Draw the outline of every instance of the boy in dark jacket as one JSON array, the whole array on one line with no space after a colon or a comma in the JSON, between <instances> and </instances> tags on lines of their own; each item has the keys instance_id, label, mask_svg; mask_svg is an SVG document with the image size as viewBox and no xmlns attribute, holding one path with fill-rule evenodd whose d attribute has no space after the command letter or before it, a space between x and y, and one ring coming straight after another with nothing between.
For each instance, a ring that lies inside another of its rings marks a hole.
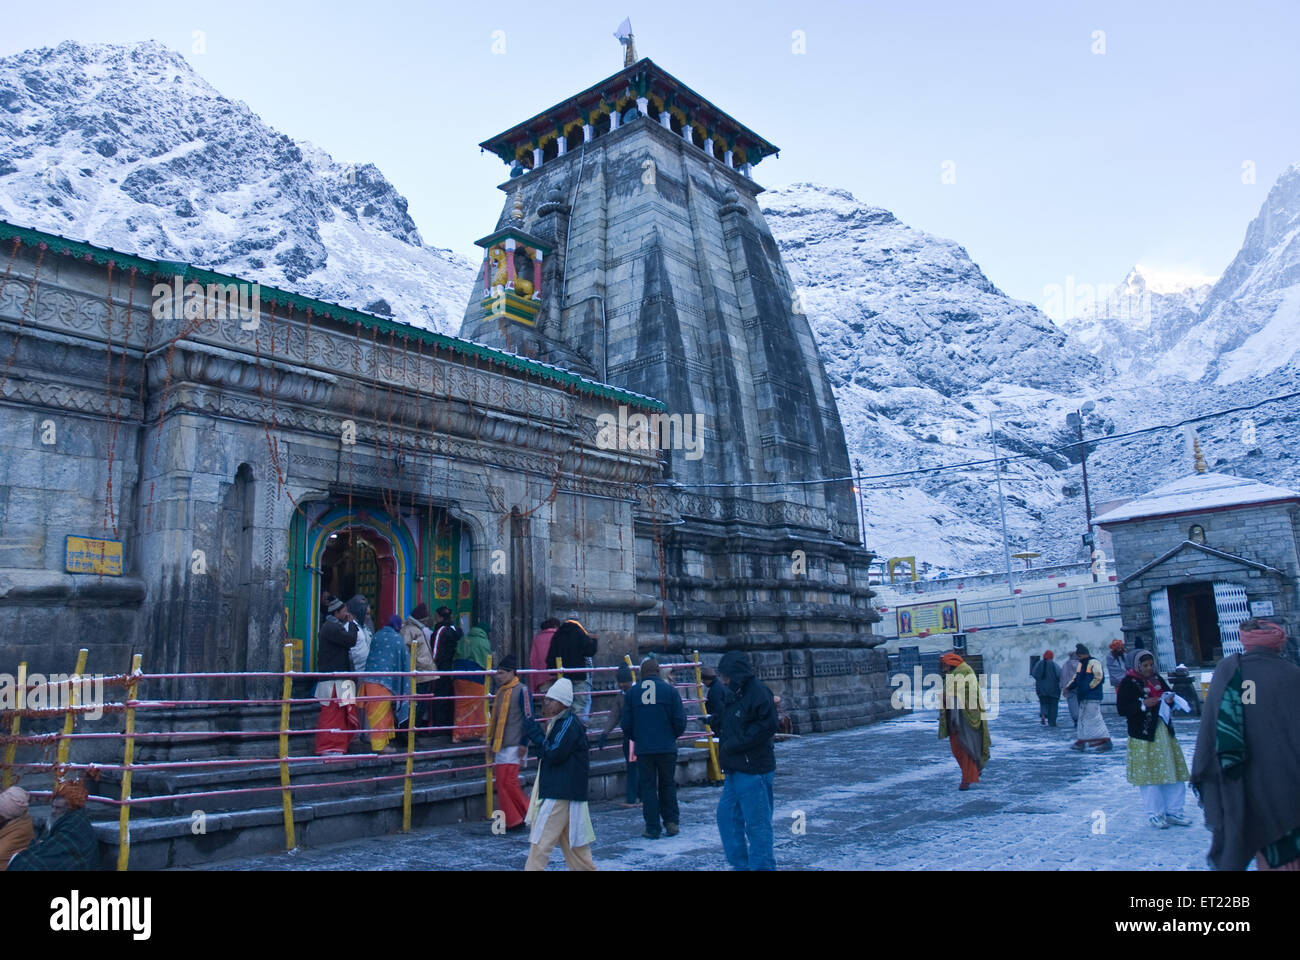
<instances>
[{"instance_id":1,"label":"boy in dark jacket","mask_svg":"<svg viewBox=\"0 0 1300 960\"><path fill-rule=\"evenodd\" d=\"M648 657L641 665L641 682L625 693L622 724L625 736L635 744L646 838L657 839L661 834L661 817L664 831L671 837L679 832L679 815L675 779L677 752L677 738L683 734L687 724L684 706L678 691L659 676L660 669L657 661Z\"/></svg>"},{"instance_id":2,"label":"boy in dark jacket","mask_svg":"<svg viewBox=\"0 0 1300 960\"><path fill-rule=\"evenodd\" d=\"M561 677L548 689L543 708L549 723L545 731L532 718L524 718L524 737L540 748L541 760L533 800L527 819L532 826L530 837L531 848L525 871L544 870L555 845L559 843L570 870L593 871L597 869L591 856L590 844L595 840L588 805L588 744L586 728L573 710L573 686L569 679Z\"/></svg>"},{"instance_id":3,"label":"boy in dark jacket","mask_svg":"<svg viewBox=\"0 0 1300 960\"><path fill-rule=\"evenodd\" d=\"M717 812L718 827L727 861L737 870L775 870L772 821L775 761L773 741L778 725L776 708L770 690L755 677L747 655L739 650L724 654L717 670L729 690L719 728L719 760L726 777Z\"/></svg>"}]
</instances>

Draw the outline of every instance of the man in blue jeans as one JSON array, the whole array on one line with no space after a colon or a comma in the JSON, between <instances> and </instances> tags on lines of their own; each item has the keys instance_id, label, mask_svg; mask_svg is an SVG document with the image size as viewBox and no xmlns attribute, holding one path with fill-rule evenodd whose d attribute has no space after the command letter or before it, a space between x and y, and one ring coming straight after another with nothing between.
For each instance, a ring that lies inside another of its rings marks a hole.
<instances>
[{"instance_id":1,"label":"man in blue jeans","mask_svg":"<svg viewBox=\"0 0 1300 960\"><path fill-rule=\"evenodd\" d=\"M684 705L676 689L661 678L658 662L648 658L641 665L641 682L629 688L624 695L622 724L625 737L634 743L637 756L638 774L645 826L644 838L659 839L662 830L670 837L679 832L679 811L675 780L678 738L684 733L687 723Z\"/></svg>"},{"instance_id":2,"label":"man in blue jeans","mask_svg":"<svg viewBox=\"0 0 1300 960\"><path fill-rule=\"evenodd\" d=\"M773 787L775 764L773 739L778 727L777 713L771 691L755 677L747 655L739 650L725 653L716 671L729 690L720 717L710 716L710 727L719 733L719 763L726 777L717 812L719 833L728 863L737 870L775 870L772 818L774 808Z\"/></svg>"}]
</instances>

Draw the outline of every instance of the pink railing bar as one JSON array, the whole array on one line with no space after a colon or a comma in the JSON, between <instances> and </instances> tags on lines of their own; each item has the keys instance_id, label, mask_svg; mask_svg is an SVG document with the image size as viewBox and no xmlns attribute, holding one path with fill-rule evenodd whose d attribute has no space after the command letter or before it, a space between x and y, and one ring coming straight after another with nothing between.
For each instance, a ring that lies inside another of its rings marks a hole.
<instances>
[{"instance_id":1,"label":"pink railing bar","mask_svg":"<svg viewBox=\"0 0 1300 960\"><path fill-rule=\"evenodd\" d=\"M282 791L284 787L277 785L268 787L237 788L228 790L187 793L135 798L122 800L91 795L86 800L115 806L145 804L181 800ZM295 790L305 790L406 779L404 774L399 774L307 784L292 784L286 789ZM469 766L428 771L416 771L411 774L412 778L487 769L488 763ZM30 791L29 796L47 798L52 795L50 791ZM240 811L220 811L221 814L232 814ZM401 754L387 755L394 758L405 756Z\"/></svg>"}]
</instances>

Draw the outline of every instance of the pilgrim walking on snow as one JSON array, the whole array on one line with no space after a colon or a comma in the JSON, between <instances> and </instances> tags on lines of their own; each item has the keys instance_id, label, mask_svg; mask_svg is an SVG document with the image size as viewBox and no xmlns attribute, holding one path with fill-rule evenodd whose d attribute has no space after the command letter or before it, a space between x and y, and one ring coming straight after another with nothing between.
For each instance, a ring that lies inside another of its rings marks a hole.
<instances>
[{"instance_id":1,"label":"pilgrim walking on snow","mask_svg":"<svg viewBox=\"0 0 1300 960\"><path fill-rule=\"evenodd\" d=\"M1031 676L1036 682L1036 691L1040 705L1040 724L1053 727L1057 727L1057 718L1061 696L1060 683L1060 670L1054 661L1054 652L1047 649L1031 671Z\"/></svg>"},{"instance_id":2,"label":"pilgrim walking on snow","mask_svg":"<svg viewBox=\"0 0 1300 960\"><path fill-rule=\"evenodd\" d=\"M977 676L960 655L949 651L939 658L945 673L942 708L939 717L938 739L948 739L951 751L961 770L960 790L967 790L979 781L980 774L989 759L991 742L987 718L980 702Z\"/></svg>"},{"instance_id":3,"label":"pilgrim walking on snow","mask_svg":"<svg viewBox=\"0 0 1300 960\"><path fill-rule=\"evenodd\" d=\"M1112 744L1108 729L1102 716L1101 705L1104 693L1105 674L1101 661L1093 658L1085 644L1076 644L1078 669L1066 689L1077 694L1079 706L1076 740L1071 749L1082 751L1090 750L1105 751L1112 749Z\"/></svg>"},{"instance_id":4,"label":"pilgrim walking on snow","mask_svg":"<svg viewBox=\"0 0 1300 960\"><path fill-rule=\"evenodd\" d=\"M531 825L529 854L525 871L543 871L557 842L571 871L593 871L597 869L591 855L591 845L595 837L588 805L589 777L589 748L586 728L573 708L574 698L572 681L562 676L552 684L545 695L544 712L549 721L545 733L532 718L525 719L525 737L541 748L541 759L526 820Z\"/></svg>"},{"instance_id":5,"label":"pilgrim walking on snow","mask_svg":"<svg viewBox=\"0 0 1300 960\"><path fill-rule=\"evenodd\" d=\"M1217 870L1244 870L1253 857L1258 870L1300 871L1300 705L1300 668L1282 657L1287 635L1276 623L1251 619L1239 625L1244 652L1224 657L1215 670L1201 719L1191 778L1213 837L1207 860Z\"/></svg>"}]
</instances>

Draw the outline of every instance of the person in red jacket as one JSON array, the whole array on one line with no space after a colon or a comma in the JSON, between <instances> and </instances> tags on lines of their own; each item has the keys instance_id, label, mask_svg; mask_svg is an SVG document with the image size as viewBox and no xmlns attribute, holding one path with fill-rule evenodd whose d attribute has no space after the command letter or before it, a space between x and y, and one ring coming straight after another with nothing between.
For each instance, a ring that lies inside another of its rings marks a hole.
<instances>
[{"instance_id":1,"label":"person in red jacket","mask_svg":"<svg viewBox=\"0 0 1300 960\"><path fill-rule=\"evenodd\" d=\"M529 665L532 670L545 671L552 638L560 624L557 619L549 618L541 622L539 632L534 635L530 648ZM549 673L535 673L530 675L528 685L535 696L542 694L547 686L554 680L554 675Z\"/></svg>"}]
</instances>

